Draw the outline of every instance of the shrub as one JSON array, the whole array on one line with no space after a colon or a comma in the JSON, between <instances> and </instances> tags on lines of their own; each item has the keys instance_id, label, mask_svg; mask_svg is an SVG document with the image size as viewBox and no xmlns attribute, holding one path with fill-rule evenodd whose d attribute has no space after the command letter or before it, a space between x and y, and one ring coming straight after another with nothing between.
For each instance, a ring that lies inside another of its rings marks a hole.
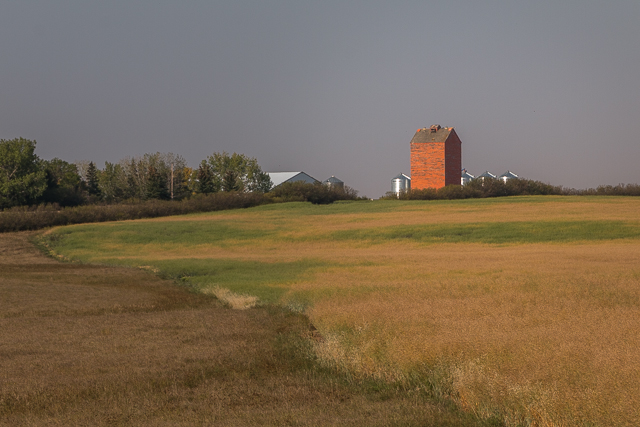
<instances>
[{"instance_id":1,"label":"shrub","mask_svg":"<svg viewBox=\"0 0 640 427\"><path fill-rule=\"evenodd\" d=\"M267 195L275 202L307 201L316 204L329 204L339 200L358 200L357 191L347 187L343 189L339 188L331 188L320 183L288 182L280 185L272 189Z\"/></svg>"},{"instance_id":2,"label":"shrub","mask_svg":"<svg viewBox=\"0 0 640 427\"><path fill-rule=\"evenodd\" d=\"M264 195L256 193L217 193L209 195L199 195L180 201L171 201L151 200L136 203L104 204L62 208L56 204L49 204L30 207L23 206L11 208L0 213L0 232L35 230L55 226L94 222L99 222L148 218L193 213L253 207L270 202Z\"/></svg>"},{"instance_id":3,"label":"shrub","mask_svg":"<svg viewBox=\"0 0 640 427\"><path fill-rule=\"evenodd\" d=\"M619 186L612 189L601 190L602 186L596 190L582 190L566 189L537 181L522 179L511 179L506 182L496 179L486 178L482 180L473 180L464 186L458 185L451 185L436 189L431 188L423 189L416 189L397 195L393 193L387 193L382 199L419 200L447 200L473 198L482 198L527 195L576 195L597 194L601 195L608 194L640 195L640 185Z\"/></svg>"}]
</instances>

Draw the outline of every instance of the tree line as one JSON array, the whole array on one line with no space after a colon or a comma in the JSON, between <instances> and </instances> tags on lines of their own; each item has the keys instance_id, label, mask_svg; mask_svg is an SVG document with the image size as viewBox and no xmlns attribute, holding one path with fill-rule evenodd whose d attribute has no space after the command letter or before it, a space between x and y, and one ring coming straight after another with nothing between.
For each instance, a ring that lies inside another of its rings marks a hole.
<instances>
[{"instance_id":1,"label":"tree line","mask_svg":"<svg viewBox=\"0 0 640 427\"><path fill-rule=\"evenodd\" d=\"M40 159L35 152L37 141L20 138L10 140L0 139L0 209L41 204L56 204L63 207L100 203L116 203L126 201L167 200L180 200L198 194L211 194L220 192L265 193L271 189L272 184L268 174L262 171L256 160L242 154L214 153L201 161L197 169L190 168L182 156L171 153L157 153L123 159L116 163L106 162L102 170L92 161L72 163L56 158L49 160Z\"/></svg>"},{"instance_id":2,"label":"tree line","mask_svg":"<svg viewBox=\"0 0 640 427\"><path fill-rule=\"evenodd\" d=\"M71 207L89 204L111 204L125 202L140 202L158 200L183 200L194 196L221 193L235 193L270 194L267 202L288 201L307 201L318 204L331 203L336 200L357 200L357 191L349 189L337 191L321 185L294 183L273 188L269 175L262 171L256 159L241 154L215 153L202 160L196 169L190 168L182 156L171 153L157 153L125 158L116 163L106 162L101 170L92 161L72 163L56 158L49 160L40 159L35 153L36 141L22 138L16 138L11 140L0 139L0 210L23 206L52 205L63 207ZM453 185L438 189L413 190L399 195L388 193L383 199L426 200L495 197L519 195L607 195L640 196L640 184L623 184L578 190L525 179L512 179L505 182L490 178L483 180L474 180L465 186Z\"/></svg>"},{"instance_id":3,"label":"tree line","mask_svg":"<svg viewBox=\"0 0 640 427\"><path fill-rule=\"evenodd\" d=\"M448 200L474 198L485 198L530 195L561 195L566 196L571 195L584 196L595 195L618 196L640 196L640 184L619 184L615 186L610 185L578 190L549 184L538 181L520 178L513 178L506 181L492 178L473 179L465 185L450 185L437 189L432 188L422 189L414 189L398 194L389 192L382 198L392 200Z\"/></svg>"}]
</instances>

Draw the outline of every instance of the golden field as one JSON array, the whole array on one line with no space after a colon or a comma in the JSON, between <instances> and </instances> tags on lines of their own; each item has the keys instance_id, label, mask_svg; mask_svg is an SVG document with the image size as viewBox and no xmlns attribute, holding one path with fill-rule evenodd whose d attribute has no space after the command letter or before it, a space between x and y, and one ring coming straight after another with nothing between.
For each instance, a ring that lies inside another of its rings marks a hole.
<instances>
[{"instance_id":1,"label":"golden field","mask_svg":"<svg viewBox=\"0 0 640 427\"><path fill-rule=\"evenodd\" d=\"M267 206L245 210L116 223L58 228L47 234L46 244L58 255L87 262L138 266L159 271L199 290L257 297L258 301L281 304L306 313L324 339L315 343L315 353L327 364L354 377L372 377L415 384L414 379L482 418L498 417L506 425L640 425L640 333L640 199L612 197L521 197L500 199L435 202L404 202L386 201L339 203L331 206L315 206L299 203Z\"/></svg>"},{"instance_id":2,"label":"golden field","mask_svg":"<svg viewBox=\"0 0 640 427\"><path fill-rule=\"evenodd\" d=\"M385 426L389 425L455 427L478 425L478 419L441 402L434 402L414 392L397 392L397 388L379 387L345 382L340 374L323 369L307 357L309 329L308 319L282 308L269 306L246 310L228 310L214 298L194 293L139 269L57 262L47 257L30 242L33 233L1 233L0 239L0 427L68 426L310 426Z\"/></svg>"}]
</instances>

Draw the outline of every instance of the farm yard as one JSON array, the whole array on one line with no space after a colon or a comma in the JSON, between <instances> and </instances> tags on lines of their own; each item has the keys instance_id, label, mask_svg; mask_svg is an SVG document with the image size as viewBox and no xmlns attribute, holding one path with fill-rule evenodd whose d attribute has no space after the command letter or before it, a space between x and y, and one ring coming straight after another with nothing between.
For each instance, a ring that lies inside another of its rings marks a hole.
<instances>
[{"instance_id":1,"label":"farm yard","mask_svg":"<svg viewBox=\"0 0 640 427\"><path fill-rule=\"evenodd\" d=\"M459 408L482 421L498 420L505 425L639 425L640 352L640 215L640 201L634 198L606 197L552 197L548 196L425 202L384 201L336 203L325 207L298 203L268 205L250 209L145 220L71 226L51 230L42 236L42 243L61 259L93 264L136 267L155 272L201 293L216 295L222 303L237 308L274 305L307 315L321 338L309 341L319 364L356 382L369 380L406 385Z\"/></svg>"}]
</instances>

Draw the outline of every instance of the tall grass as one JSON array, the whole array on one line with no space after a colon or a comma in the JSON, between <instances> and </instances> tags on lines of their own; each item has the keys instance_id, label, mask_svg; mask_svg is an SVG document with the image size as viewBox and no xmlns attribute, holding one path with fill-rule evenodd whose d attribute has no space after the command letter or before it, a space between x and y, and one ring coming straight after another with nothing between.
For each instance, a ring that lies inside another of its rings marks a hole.
<instances>
[{"instance_id":1,"label":"tall grass","mask_svg":"<svg viewBox=\"0 0 640 427\"><path fill-rule=\"evenodd\" d=\"M315 353L326 366L345 373L358 382L368 379L413 387L450 401L485 420L498 420L507 425L637 425L640 421L640 399L635 392L640 381L640 335L640 247L638 217L640 199L588 197L529 197L426 202L414 201L386 201L315 206L295 203L264 206L243 210L101 225L81 225L54 230L45 237L54 252L80 261L145 266L183 280L207 293L222 289L305 310L323 338L314 342Z\"/></svg>"}]
</instances>

